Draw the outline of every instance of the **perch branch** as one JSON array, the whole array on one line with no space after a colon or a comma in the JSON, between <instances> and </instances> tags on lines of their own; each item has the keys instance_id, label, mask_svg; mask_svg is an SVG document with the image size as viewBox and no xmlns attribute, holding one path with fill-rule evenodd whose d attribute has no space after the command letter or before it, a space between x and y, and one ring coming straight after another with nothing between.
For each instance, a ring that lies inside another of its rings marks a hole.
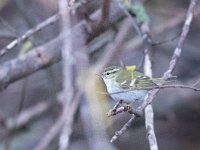
<instances>
[{"instance_id":1,"label":"perch branch","mask_svg":"<svg viewBox=\"0 0 200 150\"><path fill-rule=\"evenodd\" d=\"M196 4L197 2L197 0L191 0L190 3L187 13L187 15L183 26L181 35L178 42L177 46L174 51L172 58L169 64L169 67L165 73L164 73L163 77L166 78L170 76L171 76L171 74L175 67L179 57L180 57L182 50L183 44L187 35L189 31L189 28L191 24L193 16L193 12ZM150 103L151 103L153 99L156 95L158 93L159 89L155 89L155 90L150 91L148 95L149 96L146 96L143 103L139 109L142 110Z\"/></svg>"},{"instance_id":2,"label":"perch branch","mask_svg":"<svg viewBox=\"0 0 200 150\"><path fill-rule=\"evenodd\" d=\"M51 41L41 46L37 47L33 49L23 56L18 57L10 61L3 63L0 67L0 90L1 90L5 89L8 85L18 80L50 65L60 60L61 57L60 50L61 41L63 37L64 36L60 35L58 37ZM183 17L182 15L178 15L168 21L168 24L160 25L156 28L155 32L158 34L163 32L165 28L171 28L175 26L181 22ZM125 43L122 47L123 50L129 50L138 45L139 45L140 41L136 38ZM113 25L116 22L118 18L114 17L116 12L117 16L123 16L117 8L115 12L111 11L111 17L109 18L114 18L110 20ZM76 32L77 27L84 25L85 21L82 21L75 25L72 29L73 32ZM100 17L100 10L97 11L91 15L94 20L95 20ZM200 13L200 9L197 8L197 11L193 14L197 15ZM41 63L44 61L45 59L45 63ZM38 56L42 56L43 57L38 57ZM30 63L30 62L34 62L35 63Z\"/></svg>"},{"instance_id":3,"label":"perch branch","mask_svg":"<svg viewBox=\"0 0 200 150\"><path fill-rule=\"evenodd\" d=\"M144 51L145 55L144 64L144 72L147 76L152 77L152 66L149 53L150 53L152 44L152 40L150 35L149 33L149 29L148 22L139 22L134 19L129 13L128 11L121 6L125 13L131 21L138 32L138 28L139 30L138 34L142 36L142 38L143 44L145 48ZM149 104L145 110L145 116L146 122L147 135L149 141L150 147L151 150L157 150L158 148L155 134L153 124L153 109L151 105ZM122 130L121 128L121 130L117 132L117 136L118 135L117 137L115 132L115 134L111 141L112 141L116 140L119 135L123 134L126 130ZM129 121L131 120L133 121L134 119L131 118ZM151 115L147 114L150 112L151 112ZM132 5L131 3L128 5ZM147 112L146 110L147 108L148 110ZM141 3L140 5L142 5ZM125 129L127 129L126 127ZM139 24L140 23L142 24Z\"/></svg>"},{"instance_id":4,"label":"perch branch","mask_svg":"<svg viewBox=\"0 0 200 150\"><path fill-rule=\"evenodd\" d=\"M152 72L152 61L150 57L150 53L152 52L152 40L150 34L150 29L148 23L142 22L141 26L137 25L141 28L140 29L142 36L143 44L145 48L144 51L145 56L144 57L144 74L152 78L153 73ZM149 145L151 150L158 150L157 140L156 137L154 129L154 117L153 108L151 104L148 104L145 108L144 110L145 114L145 120L146 134L148 139Z\"/></svg>"},{"instance_id":5,"label":"perch branch","mask_svg":"<svg viewBox=\"0 0 200 150\"><path fill-rule=\"evenodd\" d=\"M193 11L197 1L195 0L191 0L189 8L187 12L187 16L183 27L180 39L177 47L179 47L178 49L176 48L175 50L172 58L169 65L169 69L165 72L164 76L165 78L170 75L176 64L177 60L180 56L181 52L181 49L183 45L183 43L186 37L189 30L190 25L192 20L193 15ZM153 90L152 90L146 95L142 104L137 110L139 111L137 112L142 112L146 107L148 105L152 102L153 98L155 97L159 90L160 89L155 89ZM123 134L126 130L128 128L123 128L117 132L118 133L114 135L111 140L112 142L116 140L117 139L119 135ZM158 146L154 147L155 143L155 140L153 145L151 142L153 141L149 141L150 143L150 148L155 149L153 148L158 148L156 147ZM131 120L131 123L135 118L135 116L132 120L132 117L129 121ZM152 137L151 135L151 138L152 139L156 139ZM150 125L152 122L149 121ZM153 117L151 113L151 118ZM179 55L176 54L178 53ZM149 136L148 133L147 135ZM149 133L149 131L147 132ZM126 124L125 125L126 127Z\"/></svg>"}]
</instances>

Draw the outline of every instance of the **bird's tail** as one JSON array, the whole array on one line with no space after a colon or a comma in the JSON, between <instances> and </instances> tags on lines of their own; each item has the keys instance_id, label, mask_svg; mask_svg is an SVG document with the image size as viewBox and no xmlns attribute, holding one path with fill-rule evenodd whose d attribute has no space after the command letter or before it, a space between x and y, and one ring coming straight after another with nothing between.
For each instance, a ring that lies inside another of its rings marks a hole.
<instances>
[{"instance_id":1,"label":"bird's tail","mask_svg":"<svg viewBox=\"0 0 200 150\"><path fill-rule=\"evenodd\" d=\"M167 83L176 81L177 77L175 76L170 76L170 77L163 79L165 78L155 78L153 79L154 83L158 84L156 85L161 85Z\"/></svg>"}]
</instances>

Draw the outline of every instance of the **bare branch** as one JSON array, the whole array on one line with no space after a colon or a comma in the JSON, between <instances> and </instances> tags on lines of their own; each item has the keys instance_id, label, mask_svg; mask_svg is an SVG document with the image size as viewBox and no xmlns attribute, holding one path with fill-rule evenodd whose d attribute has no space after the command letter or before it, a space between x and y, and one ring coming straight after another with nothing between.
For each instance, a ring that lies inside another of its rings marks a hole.
<instances>
[{"instance_id":1,"label":"bare branch","mask_svg":"<svg viewBox=\"0 0 200 150\"><path fill-rule=\"evenodd\" d=\"M158 150L158 147L156 138L154 128L154 115L152 105L147 105L147 107L145 109L145 122L146 132L146 136L147 136L150 147L151 150Z\"/></svg>"},{"instance_id":2,"label":"bare branch","mask_svg":"<svg viewBox=\"0 0 200 150\"><path fill-rule=\"evenodd\" d=\"M54 125L50 128L45 136L41 138L41 139L40 143L36 146L34 150L43 150L47 149L47 148L52 141L58 134L61 130L66 120L66 117L73 118L73 117L78 106L78 104L79 94L77 94L74 98L72 104L67 108L63 108L64 112L63 110L62 113L57 120Z\"/></svg>"},{"instance_id":3,"label":"bare branch","mask_svg":"<svg viewBox=\"0 0 200 150\"><path fill-rule=\"evenodd\" d=\"M195 86L200 82L198 81L193 84L195 85L176 85L178 84L170 85L163 85L153 86L147 87L137 88L133 88L131 89L118 92L109 93L109 94L105 92L97 92L100 94L108 95L112 95L116 94L129 92L135 90L147 90L160 89L158 90L164 89L175 88L184 89L188 89L196 91L200 91L200 88L196 88ZM116 105L117 107L114 106L113 110L114 109L115 109L119 107L118 102Z\"/></svg>"},{"instance_id":4,"label":"bare branch","mask_svg":"<svg viewBox=\"0 0 200 150\"><path fill-rule=\"evenodd\" d=\"M97 65L97 71L96 71L97 73L101 72L102 69L105 68L115 55L121 50L121 46L123 41L127 35L128 34L128 30L129 30L131 26L128 21L129 20L125 20L120 29L117 35L116 36L115 40L110 44L107 47L105 51L104 55Z\"/></svg>"},{"instance_id":5,"label":"bare branch","mask_svg":"<svg viewBox=\"0 0 200 150\"><path fill-rule=\"evenodd\" d=\"M61 56L61 42L63 38L63 34L60 34L58 37L51 41L41 46L35 48L31 50L26 54L10 61L6 62L0 66L0 90L2 90L6 88L9 84L24 77L29 75L37 71L54 63L60 60ZM118 20L122 15L119 10L113 6L112 5L111 17L109 18L112 18L110 24L103 24L102 27L105 28L109 27L112 24L116 23ZM79 30L79 29L86 24L85 20L82 20L76 25L71 29L74 34L81 30ZM91 15L91 19L97 20L101 15L100 10L98 10Z\"/></svg>"},{"instance_id":6,"label":"bare branch","mask_svg":"<svg viewBox=\"0 0 200 150\"><path fill-rule=\"evenodd\" d=\"M130 127L132 122L133 122L136 117L133 113L132 116L128 122L118 131L116 131L114 136L111 138L110 142L112 143L113 142L121 135Z\"/></svg>"},{"instance_id":7,"label":"bare branch","mask_svg":"<svg viewBox=\"0 0 200 150\"><path fill-rule=\"evenodd\" d=\"M5 26L13 33L15 37L19 36L21 34L17 31L16 30L16 29L12 27L9 23L0 16L0 22Z\"/></svg>"},{"instance_id":8,"label":"bare branch","mask_svg":"<svg viewBox=\"0 0 200 150\"><path fill-rule=\"evenodd\" d=\"M168 70L165 72L164 77L166 77L170 76L176 65L177 61L181 54L182 50L183 44L189 31L190 25L192 21L193 17L193 12L197 2L197 0L191 0L188 11L187 12L186 20L185 21L184 26L183 26L181 35L176 48L173 54L171 61L170 61Z\"/></svg>"},{"instance_id":9,"label":"bare branch","mask_svg":"<svg viewBox=\"0 0 200 150\"><path fill-rule=\"evenodd\" d=\"M138 90L142 90L140 89L146 90L144 89L148 90L155 89L160 89L173 88L179 88L188 89L196 91L200 91L200 89L199 88L195 88L192 84L192 86L182 85L162 85L164 86L151 87L141 88L139 89L138 87Z\"/></svg>"},{"instance_id":10,"label":"bare branch","mask_svg":"<svg viewBox=\"0 0 200 150\"><path fill-rule=\"evenodd\" d=\"M152 43L151 37L149 33L149 29L148 22L143 21L141 22L136 21L122 5L121 7L125 13L126 14L133 24L137 31L139 30L138 34L139 33L142 36L143 44L145 48L144 53L145 53L144 66L144 72L146 76L152 77L152 66L149 53L150 53L152 44L151 41ZM149 140L150 148L151 150L155 150L153 148L156 150L158 149L156 138L154 131L153 122L153 109L151 105L150 104L146 107L145 111L145 119L149 121L146 121L147 134L149 136L147 136ZM116 140L118 136L117 137L115 133L115 135L111 141ZM118 132L121 133L118 135L120 135L125 132L125 130L128 128L124 128L126 129L122 131L124 132ZM139 4L141 8L142 6L143 8L142 4ZM132 117L129 121L133 121ZM129 3L130 7L133 4ZM151 115L147 114L150 112L151 112ZM147 112L146 110L147 108L148 110ZM138 4L139 3L135 4L138 5ZM121 131L123 129L119 130ZM119 3L121 2L120 0ZM145 13L144 11L143 13ZM119 112L121 112L120 110ZM153 138L155 139L152 139Z\"/></svg>"},{"instance_id":11,"label":"bare branch","mask_svg":"<svg viewBox=\"0 0 200 150\"><path fill-rule=\"evenodd\" d=\"M7 129L5 130L12 131L18 129L22 127L28 123L32 120L48 110L50 108L51 104L46 102L41 102L36 105L30 108L28 108L24 110L19 114L15 117L10 118L3 120L3 126Z\"/></svg>"},{"instance_id":12,"label":"bare branch","mask_svg":"<svg viewBox=\"0 0 200 150\"><path fill-rule=\"evenodd\" d=\"M59 14L56 14L48 18L44 21L39 24L33 28L28 30L27 32L13 41L5 47L4 48L0 50L0 56L2 56L15 47L37 32L51 24L55 23L58 19L59 18Z\"/></svg>"},{"instance_id":13,"label":"bare branch","mask_svg":"<svg viewBox=\"0 0 200 150\"><path fill-rule=\"evenodd\" d=\"M150 29L148 23L143 22L139 27L140 27L141 35L142 33L143 44L145 48L144 51L145 56L144 59L144 74L152 78L153 73L152 72L152 62L150 58L150 54L152 51L151 52L152 46L152 40L149 31ZM146 132L149 144L151 150L158 150L157 140L156 137L154 129L154 122L153 118L154 114L153 112L153 108L151 104L150 104L146 106L144 110L145 114L145 122Z\"/></svg>"},{"instance_id":14,"label":"bare branch","mask_svg":"<svg viewBox=\"0 0 200 150\"><path fill-rule=\"evenodd\" d=\"M59 0L59 9L61 16L61 28L62 32L64 35L62 50L62 61L63 83L62 85L63 87L60 100L61 100L63 107L63 109L69 109L70 105L72 102L74 95L75 91L75 87L74 82L76 77L75 72L75 63L76 61L74 56L72 52L73 52L72 45L72 40L71 21L71 14L66 0ZM66 117L59 140L59 150L66 150L68 147L70 138L72 131L73 116L69 116L67 117Z\"/></svg>"},{"instance_id":15,"label":"bare branch","mask_svg":"<svg viewBox=\"0 0 200 150\"><path fill-rule=\"evenodd\" d=\"M152 32L153 30L154 34L160 34L167 30L171 29L178 25L183 21L184 21L185 17L186 16L182 13L180 13L168 20L167 19L167 23L165 22L161 23L156 26L153 26L152 28ZM121 49L126 50L133 50L133 47L135 50L137 46L138 47L141 43L141 41L140 37L135 37L137 38L133 38L133 39L126 42L125 43L122 47L124 47ZM200 7L198 7L194 13L194 16L198 16L200 13Z\"/></svg>"},{"instance_id":16,"label":"bare branch","mask_svg":"<svg viewBox=\"0 0 200 150\"><path fill-rule=\"evenodd\" d=\"M24 55L20 56L19 57L5 63L0 66L0 90L2 90L4 89L11 83L26 76L35 72L40 69L48 66L60 60L60 51L56 50L60 48L60 44L59 46L60 41L60 37L59 37L42 46L35 48L31 51Z\"/></svg>"},{"instance_id":17,"label":"bare branch","mask_svg":"<svg viewBox=\"0 0 200 150\"><path fill-rule=\"evenodd\" d=\"M171 61L170 61L168 70L164 73L163 77L166 78L167 78L172 75L171 74L174 69L178 59L179 58L182 51L183 43L189 31L189 28L193 17L193 13L195 6L197 2L197 0L191 0L188 11L187 10L187 14L185 22L183 26L181 36L178 42L178 44L175 50L174 51ZM155 90L150 91L148 95L149 96L146 96L143 103L139 109L142 110L149 104L151 103L153 99L156 95L158 93L159 89L155 89Z\"/></svg>"},{"instance_id":18,"label":"bare branch","mask_svg":"<svg viewBox=\"0 0 200 150\"><path fill-rule=\"evenodd\" d=\"M140 112L145 109L146 126L148 139L149 139L150 148L153 150L157 150L158 148L154 131L153 122L153 110L151 105L149 105L152 101L156 94L158 93L159 89L155 89L151 91L145 96L143 103L137 110ZM181 52L180 50L182 47L184 41L189 30L189 27L192 20L194 5L195 7L196 2L195 0L191 0L191 2L187 13L187 17L184 24L182 33L177 47L174 52L174 54L170 63L168 71L167 70L164 76L166 78L167 78L171 76L171 73L175 66L178 58L179 57ZM139 26L141 27L140 29L142 34L144 46L145 46L145 56L144 67L144 71L147 75L151 77L152 75L151 63L149 55L149 51L151 44L151 40L149 34L149 27L144 24L146 26ZM122 128L119 133L118 135L118 133L113 136L111 140L112 142L117 139L118 136L124 133L127 128ZM196 88L190 87L191 89L195 89L196 91ZM128 121L132 121L135 119L131 119ZM182 88L187 88L184 86L182 86ZM177 54L178 52L178 56Z\"/></svg>"}]
</instances>

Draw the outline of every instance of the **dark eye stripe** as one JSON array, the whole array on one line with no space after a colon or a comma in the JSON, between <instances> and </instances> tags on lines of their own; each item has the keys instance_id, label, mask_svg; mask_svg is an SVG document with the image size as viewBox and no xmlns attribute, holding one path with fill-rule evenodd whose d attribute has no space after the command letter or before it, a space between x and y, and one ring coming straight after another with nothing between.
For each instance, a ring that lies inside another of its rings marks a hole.
<instances>
[{"instance_id":1,"label":"dark eye stripe","mask_svg":"<svg viewBox=\"0 0 200 150\"><path fill-rule=\"evenodd\" d=\"M105 73L107 75L108 75L116 73L118 71L111 71L113 72L110 71Z\"/></svg>"}]
</instances>

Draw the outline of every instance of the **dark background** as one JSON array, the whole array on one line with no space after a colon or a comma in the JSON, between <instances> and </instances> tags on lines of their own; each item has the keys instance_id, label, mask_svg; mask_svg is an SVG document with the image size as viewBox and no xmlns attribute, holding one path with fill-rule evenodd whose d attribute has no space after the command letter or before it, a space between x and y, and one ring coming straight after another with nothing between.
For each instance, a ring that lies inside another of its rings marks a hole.
<instances>
[{"instance_id":1,"label":"dark background","mask_svg":"<svg viewBox=\"0 0 200 150\"><path fill-rule=\"evenodd\" d=\"M157 138L158 145L160 150L195 150L200 149L200 94L191 90L184 89L161 90L154 100L153 104L155 115L155 131ZM69 150L86 149L93 148L97 145L95 149L111 149L128 150L139 149L137 150L150 149L147 141L144 122L143 118L137 119L131 127L112 145L108 144L109 140L117 129L118 131L130 117L128 114L121 114L115 117L109 118L106 117L106 111L102 111L104 122L98 122L99 118L98 114L94 114L99 125L95 125L95 118L90 127L85 126L87 121L83 119L92 111L87 102L80 102L80 105L86 105L83 107L79 107L75 116L73 130ZM10 118L18 115L20 111L33 106L42 101L50 102L55 101L58 94L61 89L62 80L61 63L59 62L49 67L43 69L8 86L5 90L0 93L0 116L3 118ZM163 0L146 0L144 5L151 19L150 24L152 38L154 42L168 41L162 44L153 47L153 73L155 77L160 77L167 68L169 61L176 46L178 39L170 40L178 36L181 31L184 20L179 18L181 14L185 16L189 4L188 0L167 1ZM58 5L56 0L0 0L0 48L2 48L10 42L58 11ZM8 135L3 127L0 128L0 150L30 150L34 148L53 124L60 113L60 106L56 105L21 128L13 131ZM173 73L178 77L177 84L186 84L191 85L200 79L200 53L199 48L200 44L199 40L200 36L199 30L200 22L199 12L194 17L189 33L184 44L183 52ZM59 35L59 22L58 22L43 29L29 38L33 47L43 44ZM126 65L140 65L142 57L142 46L131 47L124 50L120 58ZM79 17L78 22L83 16L82 11L90 13L101 7L101 1L94 0L78 9ZM18 56L24 44L18 46L2 57L0 59L1 64ZM105 48L101 48L90 55L91 64L94 64L100 57ZM114 105L108 96L109 107L107 102L101 101L100 103L107 109ZM57 137L51 144L48 149L57 149ZM131 31L127 41L132 38L138 37L135 31ZM119 65L119 56L109 64L111 65ZM115 28L118 28L121 21L120 19ZM113 30L108 35L112 38ZM104 135L98 137L99 132ZM93 107L102 107L97 105L93 105ZM195 11L200 9L198 5ZM163 26L163 32L159 31ZM137 70L143 70L139 66ZM93 141L93 137L99 139ZM170 20L174 17L174 22ZM97 128L101 125L102 129ZM171 26L167 27L170 22Z\"/></svg>"}]
</instances>

